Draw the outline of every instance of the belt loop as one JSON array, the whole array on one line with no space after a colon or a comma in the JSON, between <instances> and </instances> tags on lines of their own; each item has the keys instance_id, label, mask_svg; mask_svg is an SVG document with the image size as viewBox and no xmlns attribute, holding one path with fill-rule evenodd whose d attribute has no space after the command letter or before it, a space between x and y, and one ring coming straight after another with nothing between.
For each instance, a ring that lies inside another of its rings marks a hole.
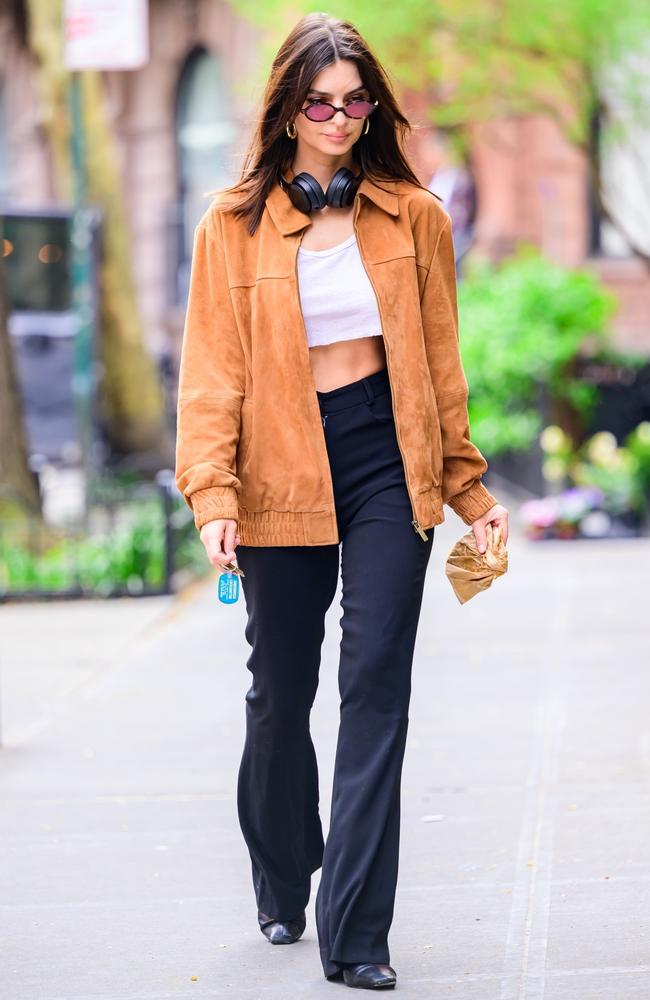
<instances>
[{"instance_id":1,"label":"belt loop","mask_svg":"<svg viewBox=\"0 0 650 1000\"><path fill-rule=\"evenodd\" d=\"M375 395L373 388L368 376L362 378L363 385L366 392L367 400L370 403L374 401Z\"/></svg>"}]
</instances>

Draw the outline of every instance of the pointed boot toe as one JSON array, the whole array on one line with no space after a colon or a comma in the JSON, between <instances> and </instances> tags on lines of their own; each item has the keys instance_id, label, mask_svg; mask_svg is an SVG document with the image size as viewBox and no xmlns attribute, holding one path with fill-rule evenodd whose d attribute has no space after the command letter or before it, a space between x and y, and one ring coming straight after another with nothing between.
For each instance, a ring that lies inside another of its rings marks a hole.
<instances>
[{"instance_id":1,"label":"pointed boot toe","mask_svg":"<svg viewBox=\"0 0 650 1000\"><path fill-rule=\"evenodd\" d=\"M272 944L290 944L296 942L302 935L306 926L306 916L304 912L296 918L290 920L284 921L275 920L267 915L260 912L258 916L259 925L262 932Z\"/></svg>"},{"instance_id":2,"label":"pointed boot toe","mask_svg":"<svg viewBox=\"0 0 650 1000\"><path fill-rule=\"evenodd\" d=\"M346 985L356 988L377 989L390 989L396 986L397 977L394 969L388 964L360 963L343 967L343 978Z\"/></svg>"}]
</instances>

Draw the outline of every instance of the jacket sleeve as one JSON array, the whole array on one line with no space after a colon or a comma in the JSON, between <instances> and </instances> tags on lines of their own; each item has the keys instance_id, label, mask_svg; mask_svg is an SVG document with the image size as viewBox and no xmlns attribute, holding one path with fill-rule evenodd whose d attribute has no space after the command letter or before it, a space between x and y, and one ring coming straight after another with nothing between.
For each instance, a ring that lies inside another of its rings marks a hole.
<instances>
[{"instance_id":1,"label":"jacket sleeve","mask_svg":"<svg viewBox=\"0 0 650 1000\"><path fill-rule=\"evenodd\" d=\"M231 304L218 214L209 210L195 228L188 299L181 352L178 389L175 479L179 490L193 513L197 529L210 520L222 518L238 519L238 500L241 484L236 474L236 453L240 430L241 406L245 390L245 359Z\"/></svg>"},{"instance_id":2,"label":"jacket sleeve","mask_svg":"<svg viewBox=\"0 0 650 1000\"><path fill-rule=\"evenodd\" d=\"M455 259L450 216L443 221L433 252L421 299L421 306L427 359L437 403L441 429L443 460L442 499L467 525L471 524L498 502L481 481L481 477L488 467L488 463L475 445L471 442L467 404L469 388L461 360L459 340Z\"/></svg>"}]
</instances>

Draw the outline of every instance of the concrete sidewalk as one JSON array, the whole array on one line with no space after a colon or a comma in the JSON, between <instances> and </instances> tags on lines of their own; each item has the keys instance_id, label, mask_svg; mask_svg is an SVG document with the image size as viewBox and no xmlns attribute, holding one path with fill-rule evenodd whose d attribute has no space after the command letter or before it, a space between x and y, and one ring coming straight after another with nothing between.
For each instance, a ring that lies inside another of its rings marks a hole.
<instances>
[{"instance_id":1,"label":"concrete sidewalk","mask_svg":"<svg viewBox=\"0 0 650 1000\"><path fill-rule=\"evenodd\" d=\"M409 740L404 768L400 878L390 945L401 994L414 1000L645 1000L650 993L650 673L648 609L649 540L531 544L512 534L509 574L465 606L458 605L443 571L446 552L465 527L450 511L435 537L415 658ZM2 1000L193 1000L228 997L282 1000L339 996L346 986L325 981L320 966L313 917L316 873L304 939L292 947L273 948L258 931L248 858L237 822L235 789L244 731L244 696L249 684L244 604L220 605L213 580L176 598L0 608L0 647L5 747L0 751ZM341 591L330 608L313 730L320 763L322 816L326 832L338 714L336 678Z\"/></svg>"}]
</instances>

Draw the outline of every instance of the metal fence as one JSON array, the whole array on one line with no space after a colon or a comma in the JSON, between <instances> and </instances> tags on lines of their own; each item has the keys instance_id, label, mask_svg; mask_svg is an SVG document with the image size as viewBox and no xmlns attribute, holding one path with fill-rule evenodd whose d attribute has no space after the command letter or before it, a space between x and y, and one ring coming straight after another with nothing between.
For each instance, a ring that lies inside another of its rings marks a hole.
<instances>
[{"instance_id":1,"label":"metal fence","mask_svg":"<svg viewBox=\"0 0 650 1000\"><path fill-rule=\"evenodd\" d=\"M60 514L75 505L60 503L56 517L3 516L0 522L0 601L87 597L149 596L172 593L188 579L206 572L208 565L190 511L176 488L171 471L163 469L153 481L140 482L104 479L91 483L83 511L74 516Z\"/></svg>"}]
</instances>

